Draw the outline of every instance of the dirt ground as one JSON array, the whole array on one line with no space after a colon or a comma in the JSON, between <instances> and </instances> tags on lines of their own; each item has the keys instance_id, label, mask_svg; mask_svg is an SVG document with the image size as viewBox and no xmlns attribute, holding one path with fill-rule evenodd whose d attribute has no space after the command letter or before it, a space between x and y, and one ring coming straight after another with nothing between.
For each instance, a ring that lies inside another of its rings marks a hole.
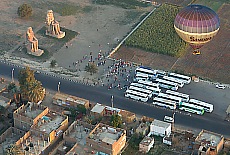
<instances>
[{"instance_id":1,"label":"dirt ground","mask_svg":"<svg viewBox=\"0 0 230 155\"><path fill-rule=\"evenodd\" d=\"M113 58L122 59L122 58L128 61L133 61L137 63L152 67L153 68L157 68L167 70L175 70L179 72L192 75L196 75L202 78L225 83L229 83L230 71L230 39L229 41L230 31L229 21L230 9L229 11L230 4L225 4L219 9L218 14L220 18L221 23L221 27L219 32L215 38L210 42L203 46L201 49L202 54L198 56L192 55L192 48L189 47L186 54L178 59L176 58L159 54L145 52L139 49L130 48L123 46L113 55Z\"/></svg>"}]
</instances>

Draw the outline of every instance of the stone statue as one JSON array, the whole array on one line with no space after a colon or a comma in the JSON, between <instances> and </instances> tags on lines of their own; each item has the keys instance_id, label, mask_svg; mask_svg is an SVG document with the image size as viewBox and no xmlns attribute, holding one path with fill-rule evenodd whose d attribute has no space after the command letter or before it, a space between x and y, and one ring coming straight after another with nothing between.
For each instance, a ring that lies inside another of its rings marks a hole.
<instances>
[{"instance_id":1,"label":"stone statue","mask_svg":"<svg viewBox=\"0 0 230 155\"><path fill-rule=\"evenodd\" d=\"M38 50L38 39L36 38L32 29L32 27L29 27L27 31L27 39L31 44L31 51L34 52Z\"/></svg>"},{"instance_id":2,"label":"stone statue","mask_svg":"<svg viewBox=\"0 0 230 155\"><path fill-rule=\"evenodd\" d=\"M53 11L52 10L48 10L47 13L46 22L47 26L46 35L48 35L58 38L63 38L65 36L65 32L62 32L60 29L60 27L59 22L54 19Z\"/></svg>"},{"instance_id":3,"label":"stone statue","mask_svg":"<svg viewBox=\"0 0 230 155\"><path fill-rule=\"evenodd\" d=\"M27 51L29 51L28 53L38 56L40 56L44 51L40 49L38 49L38 39L36 38L32 29L32 27L29 27L27 30L26 35L27 41L27 45L26 43L27 47Z\"/></svg>"}]
</instances>

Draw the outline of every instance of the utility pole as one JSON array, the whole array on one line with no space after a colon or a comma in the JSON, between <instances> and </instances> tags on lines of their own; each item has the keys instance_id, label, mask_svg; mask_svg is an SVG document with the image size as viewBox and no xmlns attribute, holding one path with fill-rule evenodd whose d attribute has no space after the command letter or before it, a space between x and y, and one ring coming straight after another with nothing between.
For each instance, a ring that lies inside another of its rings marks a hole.
<instances>
[{"instance_id":1,"label":"utility pole","mask_svg":"<svg viewBox=\"0 0 230 155\"><path fill-rule=\"evenodd\" d=\"M113 94L111 97L111 101L112 109L114 107L114 103L113 102L114 98Z\"/></svg>"},{"instance_id":2,"label":"utility pole","mask_svg":"<svg viewBox=\"0 0 230 155\"><path fill-rule=\"evenodd\" d=\"M57 87L58 93L60 93L60 86L61 82L58 82L58 86Z\"/></svg>"},{"instance_id":3,"label":"utility pole","mask_svg":"<svg viewBox=\"0 0 230 155\"><path fill-rule=\"evenodd\" d=\"M12 83L14 83L14 68L12 68L11 77L12 75Z\"/></svg>"}]
</instances>

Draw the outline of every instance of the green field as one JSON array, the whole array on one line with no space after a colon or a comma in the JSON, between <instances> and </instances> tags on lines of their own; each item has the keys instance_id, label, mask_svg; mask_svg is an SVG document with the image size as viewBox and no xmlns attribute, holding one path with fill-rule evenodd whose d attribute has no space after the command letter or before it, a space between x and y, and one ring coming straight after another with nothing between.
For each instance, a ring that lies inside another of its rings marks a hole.
<instances>
[{"instance_id":1,"label":"green field","mask_svg":"<svg viewBox=\"0 0 230 155\"><path fill-rule=\"evenodd\" d=\"M180 56L184 53L187 46L187 43L186 43L179 37L174 29L174 20L180 8L178 6L166 4L162 4L162 6L155 10L133 34L125 41L125 45L142 49L150 52L159 53L167 55L179 57Z\"/></svg>"},{"instance_id":2,"label":"green field","mask_svg":"<svg viewBox=\"0 0 230 155\"><path fill-rule=\"evenodd\" d=\"M134 9L138 7L145 7L150 6L146 3L144 3L137 0L93 0L94 5L95 4L106 5L112 5L126 9Z\"/></svg>"},{"instance_id":3,"label":"green field","mask_svg":"<svg viewBox=\"0 0 230 155\"><path fill-rule=\"evenodd\" d=\"M230 1L228 0L197 0L192 4L199 4L204 5L208 7L209 7L215 11L219 11L217 10L221 7L223 3L227 3L228 2L229 4Z\"/></svg>"}]
</instances>

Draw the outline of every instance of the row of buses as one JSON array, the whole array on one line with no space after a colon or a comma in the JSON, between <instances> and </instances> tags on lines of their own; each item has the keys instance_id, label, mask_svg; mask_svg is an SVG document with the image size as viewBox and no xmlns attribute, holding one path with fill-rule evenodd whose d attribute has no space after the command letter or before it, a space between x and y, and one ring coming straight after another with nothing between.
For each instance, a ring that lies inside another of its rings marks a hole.
<instances>
[{"instance_id":1,"label":"row of buses","mask_svg":"<svg viewBox=\"0 0 230 155\"><path fill-rule=\"evenodd\" d=\"M187 76L179 74L173 73L167 73L163 71L159 70L152 70L149 68L142 67L138 67L135 71L135 73L136 77L134 82L130 84L130 87L126 90L125 95L125 97L144 102L146 102L150 99L152 99L154 105L155 105L167 108L174 110L177 108L184 111L191 113L196 113L194 114L203 115L205 111L211 113L213 110L213 105L199 100L194 99L190 99L188 94L181 93L176 91L178 87L182 87L185 85L183 84L188 84L191 82L191 78ZM165 88L167 89L165 93L161 93L161 88Z\"/></svg>"},{"instance_id":2,"label":"row of buses","mask_svg":"<svg viewBox=\"0 0 230 155\"><path fill-rule=\"evenodd\" d=\"M178 87L182 87L185 85L183 84L188 84L191 82L191 78L188 76L183 75L174 73L168 73L164 71L158 70L151 70L150 68L142 67L137 67L135 71L135 77L134 81L145 80L149 80L155 83L159 83L159 86L162 88L174 90L178 90Z\"/></svg>"},{"instance_id":3,"label":"row of buses","mask_svg":"<svg viewBox=\"0 0 230 155\"><path fill-rule=\"evenodd\" d=\"M206 112L210 113L213 111L214 107L212 104L195 99L190 99L188 94L184 94L182 93L169 90L167 90L166 93L159 93L159 95L157 97L153 98L153 104L159 106L167 108L174 110L178 107L179 109L190 113L194 113L199 115L203 115L205 111Z\"/></svg>"}]
</instances>

